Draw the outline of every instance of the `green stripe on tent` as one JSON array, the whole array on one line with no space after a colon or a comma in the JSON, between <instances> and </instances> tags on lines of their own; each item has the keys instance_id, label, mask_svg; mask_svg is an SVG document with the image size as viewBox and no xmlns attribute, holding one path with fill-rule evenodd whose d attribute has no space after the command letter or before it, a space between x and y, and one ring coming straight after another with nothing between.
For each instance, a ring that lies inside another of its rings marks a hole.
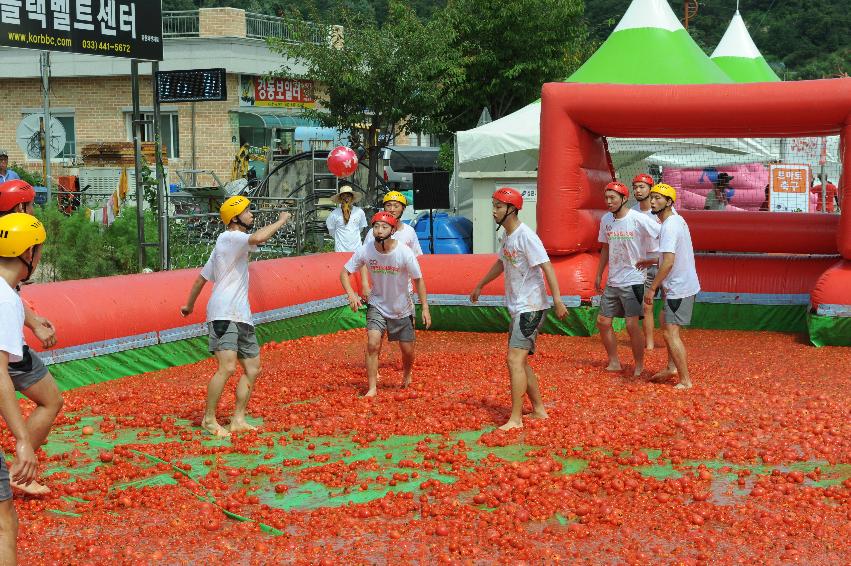
<instances>
[{"instance_id":1,"label":"green stripe on tent","mask_svg":"<svg viewBox=\"0 0 851 566\"><path fill-rule=\"evenodd\" d=\"M771 68L763 57L756 58L732 57L716 57L711 60L726 74L734 81L738 83L767 82L780 82L780 79Z\"/></svg>"},{"instance_id":2,"label":"green stripe on tent","mask_svg":"<svg viewBox=\"0 0 851 566\"><path fill-rule=\"evenodd\" d=\"M673 32L658 28L635 28L614 32L603 44L580 68L568 78L566 82L633 84L701 84L732 83L730 79L699 47L684 29Z\"/></svg>"}]
</instances>

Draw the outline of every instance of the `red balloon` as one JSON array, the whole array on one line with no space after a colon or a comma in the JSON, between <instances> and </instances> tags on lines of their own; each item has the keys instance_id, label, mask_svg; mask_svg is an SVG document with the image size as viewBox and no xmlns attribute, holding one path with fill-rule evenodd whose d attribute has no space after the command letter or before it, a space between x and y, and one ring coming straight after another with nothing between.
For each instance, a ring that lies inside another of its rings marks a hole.
<instances>
[{"instance_id":1,"label":"red balloon","mask_svg":"<svg viewBox=\"0 0 851 566\"><path fill-rule=\"evenodd\" d=\"M356 153L351 148L343 146L339 146L331 150L327 159L328 170L335 176L339 178L351 176L357 170L358 164L358 159Z\"/></svg>"}]
</instances>

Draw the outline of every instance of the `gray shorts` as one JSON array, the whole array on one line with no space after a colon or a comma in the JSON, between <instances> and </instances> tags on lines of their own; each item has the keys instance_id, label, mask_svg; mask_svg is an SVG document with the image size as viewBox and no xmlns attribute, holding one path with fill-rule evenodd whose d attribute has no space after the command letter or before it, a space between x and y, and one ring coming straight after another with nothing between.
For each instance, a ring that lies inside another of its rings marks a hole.
<instances>
[{"instance_id":1,"label":"gray shorts","mask_svg":"<svg viewBox=\"0 0 851 566\"><path fill-rule=\"evenodd\" d=\"M377 330L383 333L386 332L388 337L388 341L415 342L414 315L398 319L385 318L374 306L368 304L366 317L367 319L367 330Z\"/></svg>"},{"instance_id":2,"label":"gray shorts","mask_svg":"<svg viewBox=\"0 0 851 566\"><path fill-rule=\"evenodd\" d=\"M644 285L645 289L645 293L650 288L658 273L658 269L659 269L657 265L654 265L647 268L645 283ZM658 298L661 296L661 285L657 290L655 297Z\"/></svg>"},{"instance_id":3,"label":"gray shorts","mask_svg":"<svg viewBox=\"0 0 851 566\"><path fill-rule=\"evenodd\" d=\"M8 468L1 451L0 454L0 501L5 501L12 498L12 494L10 482L10 476Z\"/></svg>"},{"instance_id":4,"label":"gray shorts","mask_svg":"<svg viewBox=\"0 0 851 566\"><path fill-rule=\"evenodd\" d=\"M529 354L534 354L536 347L536 342L540 329L546 318L546 310L523 312L511 318L508 344L510 348L516 348L529 351Z\"/></svg>"},{"instance_id":5,"label":"gray shorts","mask_svg":"<svg viewBox=\"0 0 851 566\"><path fill-rule=\"evenodd\" d=\"M615 287L607 285L601 298L600 307L600 313L603 317L612 318L619 318L638 317L643 315L643 300L645 289L645 284L639 284L626 287Z\"/></svg>"},{"instance_id":6,"label":"gray shorts","mask_svg":"<svg viewBox=\"0 0 851 566\"><path fill-rule=\"evenodd\" d=\"M247 359L259 357L260 351L254 328L251 324L226 320L208 321L209 343L209 352L224 351L236 351L239 359Z\"/></svg>"},{"instance_id":7,"label":"gray shorts","mask_svg":"<svg viewBox=\"0 0 851 566\"><path fill-rule=\"evenodd\" d=\"M681 326L688 326L691 321L696 295L677 299L664 298L664 309L665 323Z\"/></svg>"},{"instance_id":8,"label":"gray shorts","mask_svg":"<svg viewBox=\"0 0 851 566\"><path fill-rule=\"evenodd\" d=\"M24 345L23 358L20 362L10 362L7 367L16 391L24 391L37 383L50 373L37 354L31 351L28 346Z\"/></svg>"}]
</instances>

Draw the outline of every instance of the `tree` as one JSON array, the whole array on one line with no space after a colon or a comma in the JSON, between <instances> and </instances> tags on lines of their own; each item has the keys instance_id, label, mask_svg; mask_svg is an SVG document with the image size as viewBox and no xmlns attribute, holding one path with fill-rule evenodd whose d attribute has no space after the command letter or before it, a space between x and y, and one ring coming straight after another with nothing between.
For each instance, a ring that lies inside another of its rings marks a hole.
<instances>
[{"instance_id":1,"label":"tree","mask_svg":"<svg viewBox=\"0 0 851 566\"><path fill-rule=\"evenodd\" d=\"M483 107L488 107L494 120L504 116L539 98L542 83L563 80L589 56L587 32L583 19L583 1L574 0L450 0L439 16L444 26L454 37L452 45L462 57L465 80L453 97L447 111L446 121L451 130L462 130L475 126Z\"/></svg>"},{"instance_id":2,"label":"tree","mask_svg":"<svg viewBox=\"0 0 851 566\"><path fill-rule=\"evenodd\" d=\"M361 142L367 154L369 170L368 187L373 190L376 185L378 160L382 147L390 144L399 134L417 132L439 132L445 127L441 120L447 100L445 93L452 90L459 81L461 71L451 46L452 35L433 21L422 23L411 8L392 0L389 5L389 16L382 27L348 11L336 14L344 26L331 28L330 41L318 45L307 40L309 30L306 23L299 31L305 41L290 42L269 38L270 47L287 58L276 75L310 79L319 86L315 95L319 107L307 113L325 126L352 133L356 147ZM365 131L365 139L359 140L356 130Z\"/></svg>"}]
</instances>

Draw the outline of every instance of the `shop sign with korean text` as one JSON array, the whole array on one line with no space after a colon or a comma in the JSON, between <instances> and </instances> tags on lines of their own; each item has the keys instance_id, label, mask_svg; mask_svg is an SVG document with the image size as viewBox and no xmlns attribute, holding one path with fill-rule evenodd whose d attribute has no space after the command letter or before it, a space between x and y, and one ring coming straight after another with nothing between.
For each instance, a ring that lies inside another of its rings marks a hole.
<instances>
[{"instance_id":1,"label":"shop sign with korean text","mask_svg":"<svg viewBox=\"0 0 851 566\"><path fill-rule=\"evenodd\" d=\"M0 0L0 46L107 56L158 61L163 60L161 5L159 1L139 0Z\"/></svg>"},{"instance_id":2,"label":"shop sign with korean text","mask_svg":"<svg viewBox=\"0 0 851 566\"><path fill-rule=\"evenodd\" d=\"M778 212L809 212L811 178L811 171L809 166L804 164L770 164L770 192L769 196L770 210Z\"/></svg>"},{"instance_id":3,"label":"shop sign with korean text","mask_svg":"<svg viewBox=\"0 0 851 566\"><path fill-rule=\"evenodd\" d=\"M249 107L278 107L315 108L314 89L314 84L312 80L281 78L269 78L246 75L241 75L240 84L240 106Z\"/></svg>"}]
</instances>

